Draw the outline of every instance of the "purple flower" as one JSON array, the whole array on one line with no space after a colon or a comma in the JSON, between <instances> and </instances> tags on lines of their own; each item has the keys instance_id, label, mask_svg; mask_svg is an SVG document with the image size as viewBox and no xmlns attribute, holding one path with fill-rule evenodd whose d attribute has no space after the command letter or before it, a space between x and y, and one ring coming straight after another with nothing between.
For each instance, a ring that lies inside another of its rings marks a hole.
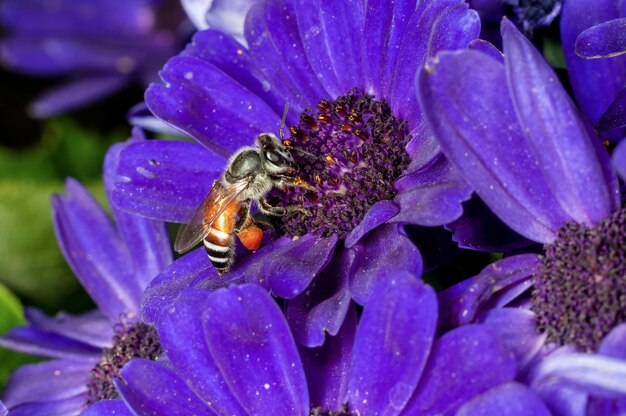
<instances>
[{"instance_id":1,"label":"purple flower","mask_svg":"<svg viewBox=\"0 0 626 416\"><path fill-rule=\"evenodd\" d=\"M623 108L626 104L626 55L616 56L609 59L587 59L594 57L615 54L623 49L623 19L626 11L621 3L610 0L602 0L591 2L583 0L569 0L564 4L561 22L561 32L563 48L571 82L578 103L591 122L601 130L606 131L622 128L626 122ZM624 134L623 129L614 134L620 140Z\"/></svg>"},{"instance_id":2,"label":"purple flower","mask_svg":"<svg viewBox=\"0 0 626 416\"><path fill-rule=\"evenodd\" d=\"M252 5L258 2L258 0L181 0L181 3L189 18L198 30L213 29L222 31L231 35L240 41L244 41L243 34L245 16Z\"/></svg>"},{"instance_id":3,"label":"purple flower","mask_svg":"<svg viewBox=\"0 0 626 416\"><path fill-rule=\"evenodd\" d=\"M61 313L52 318L35 309L27 308L24 313L30 324L12 330L0 339L1 346L30 354L52 358L52 360L23 366L13 374L6 387L2 400L12 415L76 415L89 404L102 399L117 397L112 381L121 366L133 356L155 358L161 351L155 329L139 321L139 306L142 293L149 281L170 263L172 259L167 233L163 223L125 213L113 207L116 224L112 223L104 211L83 187L73 179L66 183L67 195L55 195L52 201L54 226L62 252L81 283L99 309L77 316ZM109 171L118 147L114 147L106 161L105 186L110 192Z\"/></svg>"},{"instance_id":4,"label":"purple flower","mask_svg":"<svg viewBox=\"0 0 626 416\"><path fill-rule=\"evenodd\" d=\"M433 290L410 275L399 274L377 285L377 295L367 302L359 320L353 304L340 332L321 347L311 349L297 346L281 311L272 298L259 285L241 285L210 292L189 288L159 318L157 326L165 352L163 363L133 359L121 372L122 379L116 383L123 401L101 402L89 409L86 416L103 415L113 408L122 409L125 403L134 414L257 415L274 413L287 415L356 414L418 415L425 414L471 414L475 399L484 404L486 396L493 395L518 404L521 399L540 414L549 414L536 394L512 380L516 370L515 360L486 326L468 325L440 336L435 335L437 323L437 301ZM491 403L494 415L504 407Z\"/></svg>"},{"instance_id":5,"label":"purple flower","mask_svg":"<svg viewBox=\"0 0 626 416\"><path fill-rule=\"evenodd\" d=\"M0 20L7 33L0 47L0 58L4 64L13 70L35 76L62 76L66 78L62 85L46 93L33 103L30 109L31 116L42 118L75 109L112 93L133 81L138 81L146 84L154 79L158 70L166 59L178 51L179 26L184 20L184 13L176 0L83 1L78 7L72 0L5 0L0 8Z\"/></svg>"},{"instance_id":6,"label":"purple flower","mask_svg":"<svg viewBox=\"0 0 626 416\"><path fill-rule=\"evenodd\" d=\"M445 153L488 206L510 227L530 239L545 245L543 255L527 254L507 258L490 266L475 278L454 287L441 294L446 326L493 320L493 325L503 332L518 355L524 378L547 399L556 414L586 414L564 412L562 406L583 410L587 399L624 398L625 364L621 359L615 362L615 373L608 374L606 357L602 357L607 342L626 320L626 286L623 279L626 274L626 211L621 206L616 176L605 149L558 82L555 74L538 52L506 19L502 24L504 57L469 51L440 54L419 76L421 102L430 104L426 115ZM613 162L623 171L623 150L621 146ZM499 310L506 305L523 308Z\"/></svg>"},{"instance_id":7,"label":"purple flower","mask_svg":"<svg viewBox=\"0 0 626 416\"><path fill-rule=\"evenodd\" d=\"M242 146L251 145L258 133L277 132L285 103L289 103L288 138L293 144L317 156L313 158L293 151L303 178L318 189L317 195L300 191L272 194L277 205L304 204L315 214L309 218L299 213L277 222L275 236L255 253L238 253L232 271L219 278L202 248L184 256L151 284L144 300L144 317L152 321L187 286L214 287L233 280L260 283L278 296L291 299L288 316L309 320L298 339L307 345L322 345L325 329L336 334L346 313L349 297L363 304L370 296L376 282L402 269L419 276L422 269L421 255L402 230L403 223L437 227L457 219L462 213L461 203L472 193L445 159L425 124L415 96L414 74L427 58L442 49L464 48L479 35L478 16L459 0L444 1L400 2L351 2L262 2L252 7L247 15L245 33L247 48L220 32L209 30L198 33L185 51L167 63L161 74L165 84L153 84L146 93L147 104L158 117L195 138L199 143L160 140L128 145L120 154L113 200L121 208L154 218L184 223L225 168L227 158ZM325 283L310 285L316 275Z\"/></svg>"}]
</instances>

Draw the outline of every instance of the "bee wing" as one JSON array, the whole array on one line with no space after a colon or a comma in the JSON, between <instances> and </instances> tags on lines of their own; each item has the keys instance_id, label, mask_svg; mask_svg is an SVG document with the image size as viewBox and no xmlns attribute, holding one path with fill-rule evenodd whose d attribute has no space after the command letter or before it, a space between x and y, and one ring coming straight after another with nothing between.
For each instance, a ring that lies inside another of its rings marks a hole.
<instances>
[{"instance_id":1,"label":"bee wing","mask_svg":"<svg viewBox=\"0 0 626 416\"><path fill-rule=\"evenodd\" d=\"M241 181L228 189L222 186L219 181L215 181L212 188L204 198L202 202L188 221L180 227L175 240L174 248L179 254L189 250L209 234L211 226L215 221L234 200L247 188L253 178L251 177ZM220 209L214 210L208 218L207 213L212 205L218 205Z\"/></svg>"}]
</instances>

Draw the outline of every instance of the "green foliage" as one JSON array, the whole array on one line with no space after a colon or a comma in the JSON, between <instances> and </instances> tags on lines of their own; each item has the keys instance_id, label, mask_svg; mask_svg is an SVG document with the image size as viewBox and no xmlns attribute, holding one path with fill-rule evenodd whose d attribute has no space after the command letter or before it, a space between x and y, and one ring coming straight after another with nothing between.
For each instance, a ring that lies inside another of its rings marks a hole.
<instances>
[{"instance_id":1,"label":"green foliage","mask_svg":"<svg viewBox=\"0 0 626 416\"><path fill-rule=\"evenodd\" d=\"M566 67L565 59L561 44L559 38L545 37L544 41L543 52L544 56L548 62L553 68L560 69L565 69Z\"/></svg>"}]
</instances>

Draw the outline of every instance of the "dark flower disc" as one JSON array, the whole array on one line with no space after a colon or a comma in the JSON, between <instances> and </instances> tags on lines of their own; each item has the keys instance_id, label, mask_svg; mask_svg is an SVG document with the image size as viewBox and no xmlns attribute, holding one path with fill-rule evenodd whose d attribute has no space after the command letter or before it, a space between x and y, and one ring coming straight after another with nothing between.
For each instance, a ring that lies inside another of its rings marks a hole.
<instances>
[{"instance_id":1,"label":"dark flower disc","mask_svg":"<svg viewBox=\"0 0 626 416\"><path fill-rule=\"evenodd\" d=\"M396 195L393 184L408 165L409 159L405 147L410 138L405 122L394 117L388 104L382 100L377 100L359 90L355 90L332 101L322 99L315 110L308 109L301 114L299 125L290 127L290 138L286 140L286 144L306 151L309 155L299 152L295 149L292 153L300 169L300 177L316 188L317 192L307 191L301 188L292 189L286 192L274 193L274 200L283 206L292 205L308 207L312 215L308 216L298 212L283 217L278 229L284 234L293 237L311 233L322 236L336 234L341 238L347 236L361 221L372 205L378 201L391 199Z\"/></svg>"},{"instance_id":2,"label":"dark flower disc","mask_svg":"<svg viewBox=\"0 0 626 416\"><path fill-rule=\"evenodd\" d=\"M626 209L622 209L593 227L586 227L573 223L566 225L559 231L557 240L552 244L547 246L541 273L536 279L536 284L533 293L533 309L536 313L539 329L548 335L548 341L564 345L572 345L586 351L594 351L602 339L616 326L626 321Z\"/></svg>"},{"instance_id":3,"label":"dark flower disc","mask_svg":"<svg viewBox=\"0 0 626 416\"><path fill-rule=\"evenodd\" d=\"M104 349L102 357L98 364L90 371L91 379L88 384L87 406L99 401L120 398L113 383L122 367L133 358L143 358L155 360L163 353L156 329L152 326L140 322L131 326L117 325L112 347Z\"/></svg>"},{"instance_id":4,"label":"dark flower disc","mask_svg":"<svg viewBox=\"0 0 626 416\"><path fill-rule=\"evenodd\" d=\"M543 27L549 26L552 22L560 13L562 1L558 0L503 0L502 5L505 15L512 19L516 24L526 32L531 32L535 29Z\"/></svg>"}]
</instances>

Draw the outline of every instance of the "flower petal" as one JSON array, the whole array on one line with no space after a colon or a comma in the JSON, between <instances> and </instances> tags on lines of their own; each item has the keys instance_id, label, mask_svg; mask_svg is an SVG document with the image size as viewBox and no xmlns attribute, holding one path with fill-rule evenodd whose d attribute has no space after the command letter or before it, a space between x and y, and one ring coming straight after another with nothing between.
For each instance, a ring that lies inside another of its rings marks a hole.
<instances>
[{"instance_id":1,"label":"flower petal","mask_svg":"<svg viewBox=\"0 0 626 416\"><path fill-rule=\"evenodd\" d=\"M114 334L111 321L100 312L102 311L96 310L75 316L61 312L57 313L54 317L49 317L42 312L33 308L25 307L25 315L28 321L40 330L50 332L97 347L104 348L111 347Z\"/></svg>"},{"instance_id":2,"label":"flower petal","mask_svg":"<svg viewBox=\"0 0 626 416\"><path fill-rule=\"evenodd\" d=\"M106 400L100 401L92 405L80 414L83 416L110 416L112 415L117 416L134 416L132 412L128 408L124 402L120 398L115 400Z\"/></svg>"},{"instance_id":3,"label":"flower petal","mask_svg":"<svg viewBox=\"0 0 626 416\"><path fill-rule=\"evenodd\" d=\"M146 102L141 102L132 107L127 114L127 120L131 125L148 131L155 132L167 135L180 135L180 131L172 127L152 114L145 103Z\"/></svg>"},{"instance_id":4,"label":"flower petal","mask_svg":"<svg viewBox=\"0 0 626 416\"><path fill-rule=\"evenodd\" d=\"M619 208L620 202L615 178L605 182L603 162L608 163L608 157L598 158L592 142L600 140L594 135L589 134L588 128L580 117L578 111L564 89L559 85L557 75L526 37L521 34L509 20L502 20L502 33L505 57L505 67L509 89L517 115L534 156L543 171L545 180L562 209L570 218L579 223L589 225L595 224Z\"/></svg>"},{"instance_id":5,"label":"flower petal","mask_svg":"<svg viewBox=\"0 0 626 416\"><path fill-rule=\"evenodd\" d=\"M173 305L162 313L156 325L159 333L159 337L167 357L174 367L178 375L205 403L209 403L212 410L217 414L244 415L244 411L230 392L218 368L214 362L206 342L202 320L202 314L207 305L209 292L204 290L196 289L189 289L184 292Z\"/></svg>"},{"instance_id":6,"label":"flower petal","mask_svg":"<svg viewBox=\"0 0 626 416\"><path fill-rule=\"evenodd\" d=\"M266 102L244 86L213 65L194 57L178 56L169 60L160 74L165 84L151 84L145 95L146 103L152 112L167 123L183 131L225 159L242 146L253 144L255 137L261 133L275 131L280 123L280 117L270 108Z\"/></svg>"},{"instance_id":7,"label":"flower petal","mask_svg":"<svg viewBox=\"0 0 626 416\"><path fill-rule=\"evenodd\" d=\"M621 56L609 59L585 59L577 55L575 49L576 39L584 30L607 21L624 17L621 3L610 0L598 0L591 2L584 0L569 0L564 2L561 17L561 39L570 81L579 105L595 125L610 104L624 87L626 76L626 56Z\"/></svg>"},{"instance_id":8,"label":"flower petal","mask_svg":"<svg viewBox=\"0 0 626 416\"><path fill-rule=\"evenodd\" d=\"M626 360L626 324L621 324L612 329L610 333L604 338L598 349L598 353L604 355L615 358Z\"/></svg>"},{"instance_id":9,"label":"flower petal","mask_svg":"<svg viewBox=\"0 0 626 416\"><path fill-rule=\"evenodd\" d=\"M539 416L551 416L552 414L537 394L523 385L515 382L511 382L498 386L475 398L461 407L455 415L460 416L490 415L507 416L524 416L528 415Z\"/></svg>"},{"instance_id":10,"label":"flower petal","mask_svg":"<svg viewBox=\"0 0 626 416\"><path fill-rule=\"evenodd\" d=\"M271 87L281 97L298 113L308 107L312 107L322 99L327 99L329 94L323 86L310 65L300 36L293 4L289 1L280 3L272 2L262 2L255 5L248 12L245 25L245 37L255 64L264 76Z\"/></svg>"},{"instance_id":11,"label":"flower petal","mask_svg":"<svg viewBox=\"0 0 626 416\"><path fill-rule=\"evenodd\" d=\"M353 304L349 309L341 327L337 335L327 337L323 345L315 348L300 347L300 353L307 378L309 389L311 408L320 407L327 409L339 409L346 401L352 353L358 318L355 306Z\"/></svg>"},{"instance_id":12,"label":"flower petal","mask_svg":"<svg viewBox=\"0 0 626 416\"><path fill-rule=\"evenodd\" d=\"M395 186L399 191L394 200L396 204L400 206L400 212L390 221L426 226L441 226L457 219L463 214L462 202L469 199L472 193L471 187L467 185L456 168L440 154L431 164L417 171L408 173L397 180Z\"/></svg>"},{"instance_id":13,"label":"flower petal","mask_svg":"<svg viewBox=\"0 0 626 416\"><path fill-rule=\"evenodd\" d=\"M362 72L363 65L360 56L364 18L363 4L359 1L328 2L320 0L296 0L294 6L300 32L300 37L309 62L317 75L322 80L330 99L345 94L353 88L365 88Z\"/></svg>"},{"instance_id":14,"label":"flower petal","mask_svg":"<svg viewBox=\"0 0 626 416\"><path fill-rule=\"evenodd\" d=\"M384 0L367 1L365 13L365 22L363 28L363 58L364 69L367 85L367 89L379 98L390 99L390 86L394 70L398 59L399 47L404 36L411 17L416 7L415 0L401 1L390 3Z\"/></svg>"},{"instance_id":15,"label":"flower petal","mask_svg":"<svg viewBox=\"0 0 626 416\"><path fill-rule=\"evenodd\" d=\"M618 94L614 100L603 114L598 122L598 129L605 131L626 127L626 88L623 88Z\"/></svg>"},{"instance_id":16,"label":"flower petal","mask_svg":"<svg viewBox=\"0 0 626 416\"><path fill-rule=\"evenodd\" d=\"M44 402L65 399L87 392L87 386L90 376L90 371L94 366L95 362L71 360L52 360L34 364L27 364L20 367L13 373L7 384L3 394L3 399L6 406L13 408L19 405L36 401Z\"/></svg>"},{"instance_id":17,"label":"flower petal","mask_svg":"<svg viewBox=\"0 0 626 416\"><path fill-rule=\"evenodd\" d=\"M313 281L308 289L288 302L285 313L287 320L290 324L294 337L298 344L308 347L317 347L323 345L325 341L325 334L336 335L341 327L350 306L350 295L348 289L348 280L354 259L355 252L343 249L333 256L331 261Z\"/></svg>"},{"instance_id":18,"label":"flower petal","mask_svg":"<svg viewBox=\"0 0 626 416\"><path fill-rule=\"evenodd\" d=\"M615 148L613 155L613 164L618 173L622 179L622 180L626 181L626 140L624 140Z\"/></svg>"},{"instance_id":19,"label":"flower petal","mask_svg":"<svg viewBox=\"0 0 626 416\"><path fill-rule=\"evenodd\" d=\"M502 259L484 268L470 283L464 281L457 285L462 289L460 290L455 286L445 290L439 294L439 299L442 306L442 321L453 327L466 324L474 321L478 312L491 302L495 294L513 285L519 285L531 279L541 269L541 260L537 254L523 254Z\"/></svg>"},{"instance_id":20,"label":"flower petal","mask_svg":"<svg viewBox=\"0 0 626 416\"><path fill-rule=\"evenodd\" d=\"M151 140L149 141L132 141L128 143L115 145L108 151L107 162L107 186L110 190L112 202L121 209L141 215L166 221L183 222L189 219L204 197L211 189L213 181L217 179L224 169L226 162L199 144L181 141L161 140Z\"/></svg>"},{"instance_id":21,"label":"flower petal","mask_svg":"<svg viewBox=\"0 0 626 416\"><path fill-rule=\"evenodd\" d=\"M626 53L626 18L618 18L591 27L583 31L577 38L575 44L575 51L578 56L585 58L608 58L620 55Z\"/></svg>"},{"instance_id":22,"label":"flower petal","mask_svg":"<svg viewBox=\"0 0 626 416\"><path fill-rule=\"evenodd\" d=\"M365 234L382 224L383 224L393 217L399 212L399 208L391 201L384 200L377 202L369 209L360 223L349 233L344 242L345 247L350 248L356 244Z\"/></svg>"},{"instance_id":23,"label":"flower petal","mask_svg":"<svg viewBox=\"0 0 626 416\"><path fill-rule=\"evenodd\" d=\"M480 52L472 50L442 53L419 74L419 85L420 101L433 131L437 137L447 158L461 171L465 179L493 211L512 229L532 240L542 242L552 241L556 235L556 230L570 220L555 199L544 178L544 174L537 162L534 150L523 135L522 130L515 116L512 101L506 90L504 65Z\"/></svg>"},{"instance_id":24,"label":"flower petal","mask_svg":"<svg viewBox=\"0 0 626 416\"><path fill-rule=\"evenodd\" d=\"M37 118L45 118L55 116L73 110L77 109L99 99L111 95L129 83L130 79L128 75L124 74L94 75L71 80L61 86L57 86L37 98L34 102L30 104L28 111L30 116Z\"/></svg>"},{"instance_id":25,"label":"flower petal","mask_svg":"<svg viewBox=\"0 0 626 416\"><path fill-rule=\"evenodd\" d=\"M407 119L411 128L421 119L421 113L415 91L415 75L418 69L422 67L429 57L434 57L436 53L442 50L452 50L466 48L471 41L477 39L480 32L480 19L476 11L470 9L467 3L457 0L438 1L424 2L412 15L401 43L397 64L393 70L391 88L391 102L395 115Z\"/></svg>"},{"instance_id":26,"label":"flower petal","mask_svg":"<svg viewBox=\"0 0 626 416\"><path fill-rule=\"evenodd\" d=\"M10 409L10 416L57 416L78 415L84 409L86 401L86 395L80 395L55 401L37 402L29 402Z\"/></svg>"},{"instance_id":27,"label":"flower petal","mask_svg":"<svg viewBox=\"0 0 626 416\"><path fill-rule=\"evenodd\" d=\"M63 358L79 360L83 360L95 363L101 355L102 349L52 333L46 332L30 326L12 328L6 335L0 337L0 346L16 351L34 355L56 358Z\"/></svg>"},{"instance_id":28,"label":"flower petal","mask_svg":"<svg viewBox=\"0 0 626 416\"><path fill-rule=\"evenodd\" d=\"M397 224L388 224L379 227L364 237L354 246L350 249L356 253L355 261L350 279L350 292L354 300L360 304L365 304L375 292L374 287L381 281L388 280L394 276L406 273L421 277L422 269L422 259L419 251L400 229ZM394 267L390 267L393 263Z\"/></svg>"},{"instance_id":29,"label":"flower petal","mask_svg":"<svg viewBox=\"0 0 626 416\"><path fill-rule=\"evenodd\" d=\"M377 296L373 297L366 303L357 331L354 345L348 397L350 410L356 410L362 414L383 414L390 415L399 414L411 397L419 381L431 349L437 324L437 301L433 289L407 274L397 274L376 286Z\"/></svg>"},{"instance_id":30,"label":"flower petal","mask_svg":"<svg viewBox=\"0 0 626 416\"><path fill-rule=\"evenodd\" d=\"M516 363L510 353L503 348L495 335L482 325L467 325L447 333L435 343L428 362L415 394L402 413L406 415L427 414L451 414L466 402L500 384L513 380L516 373Z\"/></svg>"},{"instance_id":31,"label":"flower petal","mask_svg":"<svg viewBox=\"0 0 626 416\"><path fill-rule=\"evenodd\" d=\"M242 285L216 291L210 295L203 316L206 340L215 363L220 369L231 391L248 414L309 415L309 399L304 370L294 341L286 321L277 305L264 289L256 285Z\"/></svg>"},{"instance_id":32,"label":"flower petal","mask_svg":"<svg viewBox=\"0 0 626 416\"><path fill-rule=\"evenodd\" d=\"M53 223L60 247L68 263L87 292L111 322L117 322L121 316L136 315L138 311L141 291L132 274L132 260L129 253L110 220L100 206L78 182L70 179L66 182L67 196L58 195L53 197Z\"/></svg>"},{"instance_id":33,"label":"flower petal","mask_svg":"<svg viewBox=\"0 0 626 416\"><path fill-rule=\"evenodd\" d=\"M166 226L163 222L154 220L120 210L116 205L112 204L111 209L115 218L118 229L130 253L133 264L133 277L139 288L143 291L151 280L161 271L171 263L173 259L169 236ZM104 164L104 184L108 198L112 201L113 191L115 185L116 169L119 164L119 153L125 148L123 144L116 144L109 149Z\"/></svg>"},{"instance_id":34,"label":"flower petal","mask_svg":"<svg viewBox=\"0 0 626 416\"><path fill-rule=\"evenodd\" d=\"M132 409L133 414L144 415L158 415L162 414L183 416L187 415L208 416L215 415L207 404L200 400L178 376L171 370L153 361L136 358L126 363L120 372L121 379L113 381L123 401Z\"/></svg>"}]
</instances>

